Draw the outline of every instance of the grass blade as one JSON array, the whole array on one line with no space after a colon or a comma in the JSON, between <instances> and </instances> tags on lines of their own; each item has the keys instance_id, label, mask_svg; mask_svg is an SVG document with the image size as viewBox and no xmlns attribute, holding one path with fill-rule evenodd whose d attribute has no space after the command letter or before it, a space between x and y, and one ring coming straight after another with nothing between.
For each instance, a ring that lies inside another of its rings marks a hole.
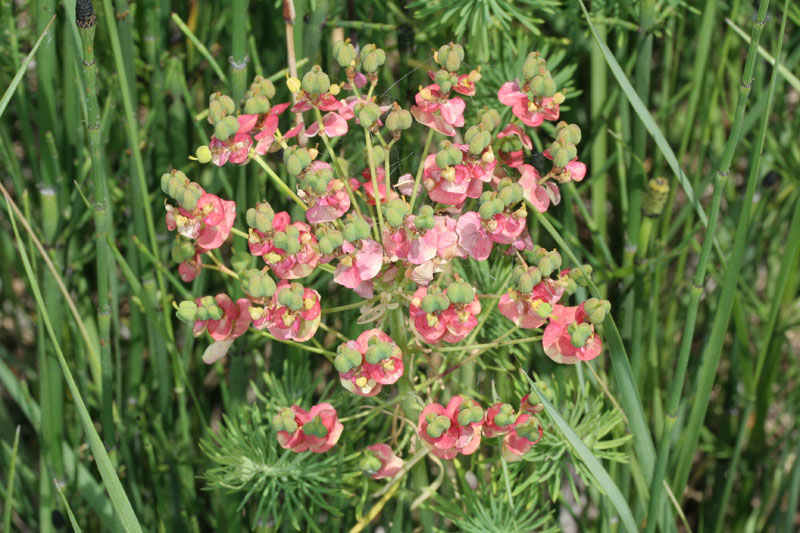
<instances>
[{"instance_id":1,"label":"grass blade","mask_svg":"<svg viewBox=\"0 0 800 533\"><path fill-rule=\"evenodd\" d=\"M778 63L777 68L780 75L793 87L798 91L800 91L800 79L785 67L782 63ZM724 18L725 21L734 31L738 35L749 45L751 40L749 35L746 34L741 28L728 18ZM758 52L770 65L775 66L775 58L767 51L763 47L759 45L757 49Z\"/></svg>"},{"instance_id":2,"label":"grass blade","mask_svg":"<svg viewBox=\"0 0 800 533\"><path fill-rule=\"evenodd\" d=\"M687 177L681 169L676 156L659 127L636 92L619 64L610 50L600 37L590 17L582 0L581 7L595 41L602 51L611 70L634 110L652 137L673 172L677 178L689 201L694 207L704 226L708 226L708 218L694 193L693 188Z\"/></svg>"},{"instance_id":3,"label":"grass blade","mask_svg":"<svg viewBox=\"0 0 800 533\"><path fill-rule=\"evenodd\" d=\"M11 531L10 527L13 504L13 496L15 480L15 471L20 432L20 426L17 426L15 434L10 463L7 483L6 488L6 497L4 502L3 525L3 531Z\"/></svg>"},{"instance_id":4,"label":"grass blade","mask_svg":"<svg viewBox=\"0 0 800 533\"><path fill-rule=\"evenodd\" d=\"M620 334L613 317L608 316L604 324L608 345L610 359L616 383L620 390L620 401L627 417L634 439L634 447L644 470L647 481L651 481L655 460L655 448L628 358ZM582 269L581 264L573 251L545 216L534 209L530 210L537 215L537 219L556 242L559 247L577 267ZM600 291L590 279L589 286L592 295L596 298L602 298ZM588 275L584 276L589 279Z\"/></svg>"},{"instance_id":5,"label":"grass blade","mask_svg":"<svg viewBox=\"0 0 800 533\"><path fill-rule=\"evenodd\" d=\"M81 533L82 530L77 522L73 512L64 494L60 483L56 480L54 480L54 484L57 490L63 505L66 510L69 519L74 533Z\"/></svg>"},{"instance_id":6,"label":"grass blade","mask_svg":"<svg viewBox=\"0 0 800 533\"><path fill-rule=\"evenodd\" d=\"M125 531L142 533L142 529L107 453L105 446L96 429L84 402L80 391L58 342L46 307L44 303L37 279L33 271L16 224L16 219L11 209L10 198L6 197L7 210L18 246L19 255L24 267L28 280L48 334L52 342L67 385L74 402L91 450L108 494Z\"/></svg>"},{"instance_id":7,"label":"grass blade","mask_svg":"<svg viewBox=\"0 0 800 533\"><path fill-rule=\"evenodd\" d=\"M47 34L54 21L57 16L54 15L34 45L31 51L25 59L1 98L0 99L0 116L2 116L9 102L27 70L28 66L32 60L44 38Z\"/></svg>"},{"instance_id":8,"label":"grass blade","mask_svg":"<svg viewBox=\"0 0 800 533\"><path fill-rule=\"evenodd\" d=\"M619 489L603 466L585 445L581 439L561 416L555 408L538 389L527 373L522 372L537 395L548 415L574 449L577 456L584 463L619 514L623 526L629 533L638 531L632 512Z\"/></svg>"}]
</instances>

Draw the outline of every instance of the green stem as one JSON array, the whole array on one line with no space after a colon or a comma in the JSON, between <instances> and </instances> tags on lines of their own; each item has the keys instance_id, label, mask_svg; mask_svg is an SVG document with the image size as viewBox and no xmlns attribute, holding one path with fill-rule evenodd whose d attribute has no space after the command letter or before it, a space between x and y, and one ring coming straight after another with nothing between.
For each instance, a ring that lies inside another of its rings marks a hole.
<instances>
[{"instance_id":1,"label":"green stem","mask_svg":"<svg viewBox=\"0 0 800 533\"><path fill-rule=\"evenodd\" d=\"M323 126L323 119L319 108L314 108L315 115L318 125L318 134L322 139L328 154L335 168L338 175L344 184L351 202L352 206L360 218L364 218L357 201L350 186L348 177L344 171L340 161L333 148Z\"/></svg>"},{"instance_id":2,"label":"green stem","mask_svg":"<svg viewBox=\"0 0 800 533\"><path fill-rule=\"evenodd\" d=\"M364 128L365 139L368 155L368 163L370 170L371 180L373 187L373 194L375 198L378 223L380 234L378 241L382 242L384 231L383 216L381 206L381 201L378 186L376 170L374 159L372 142L370 133L368 128ZM387 186L386 191L386 197L388 202L390 190Z\"/></svg>"},{"instance_id":3,"label":"green stem","mask_svg":"<svg viewBox=\"0 0 800 533\"><path fill-rule=\"evenodd\" d=\"M96 28L96 19L93 13L89 16L81 18L81 12L76 20L83 45L82 53L86 91L87 116L86 121L92 161L92 172L95 201L93 205L96 235L97 313L102 381L101 421L105 439L109 443L114 442L112 372L112 361L110 339L111 312L109 302L110 262L110 251L106 241L109 230L109 204L107 179L104 171L100 119L96 79L97 69L94 51L94 40ZM123 91L128 92L127 87L123 87ZM106 13L114 13L110 9Z\"/></svg>"},{"instance_id":4,"label":"green stem","mask_svg":"<svg viewBox=\"0 0 800 533\"><path fill-rule=\"evenodd\" d=\"M433 136L434 131L431 127L429 131L420 161L410 201L410 212L413 213L414 205L417 197L426 159L429 151Z\"/></svg>"},{"instance_id":5,"label":"green stem","mask_svg":"<svg viewBox=\"0 0 800 533\"><path fill-rule=\"evenodd\" d=\"M299 206L305 211L307 211L308 207L288 186L263 159L262 157L254 152L251 152L250 156L266 172L268 176L277 187L287 195Z\"/></svg>"},{"instance_id":6,"label":"green stem","mask_svg":"<svg viewBox=\"0 0 800 533\"><path fill-rule=\"evenodd\" d=\"M707 410L727 330L748 234L752 205L768 123L769 108L763 119L759 145L750 164L750 171L738 221L733 248L725 273L720 300L717 306L709 340L702 354L698 380L695 388L696 394L686 427L686 431L680 442L680 450L672 486L675 495L682 495L687 482L694 455ZM751 88L758 45L770 4L768 0L761 3L752 34L742 78L733 125L718 173L718 187L722 186L727 178L743 124L744 112ZM774 72L770 90L774 91L776 77ZM705 239L713 239L714 232L709 230ZM778 47L782 46L783 37L781 33ZM693 328L693 322L687 322L687 328Z\"/></svg>"}]
</instances>

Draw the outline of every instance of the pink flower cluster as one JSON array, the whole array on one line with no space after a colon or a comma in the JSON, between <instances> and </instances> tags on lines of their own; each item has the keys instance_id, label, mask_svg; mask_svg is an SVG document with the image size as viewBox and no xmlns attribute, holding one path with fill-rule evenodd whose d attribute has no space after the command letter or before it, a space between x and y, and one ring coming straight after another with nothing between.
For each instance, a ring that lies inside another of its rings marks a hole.
<instances>
[{"instance_id":1,"label":"pink flower cluster","mask_svg":"<svg viewBox=\"0 0 800 533\"><path fill-rule=\"evenodd\" d=\"M444 459L453 459L458 454L469 455L475 452L480 445L482 429L484 422L484 411L478 402L457 396L453 396L445 408L436 402L425 407L419 417L417 428L418 434L428 446L433 454Z\"/></svg>"},{"instance_id":2,"label":"pink flower cluster","mask_svg":"<svg viewBox=\"0 0 800 533\"><path fill-rule=\"evenodd\" d=\"M283 280L278 283L277 287L270 300L265 306L250 306L249 313L253 321L253 326L257 329L267 328L271 334L280 340L292 340L298 342L308 341L315 334L321 319L320 295L316 290L304 287L300 283Z\"/></svg>"},{"instance_id":3,"label":"pink flower cluster","mask_svg":"<svg viewBox=\"0 0 800 533\"><path fill-rule=\"evenodd\" d=\"M477 317L482 307L473 288L465 283L456 281L443 291L439 292L422 286L416 290L409 305L410 323L412 330L423 341L430 344L434 344L443 341L449 343L457 343L464 339L477 325Z\"/></svg>"},{"instance_id":4,"label":"pink flower cluster","mask_svg":"<svg viewBox=\"0 0 800 533\"><path fill-rule=\"evenodd\" d=\"M481 78L480 68L461 75L465 50L453 42L436 50L437 70L429 72L432 83L419 89L410 110L378 105L374 90L387 55L373 44L357 49L347 41L336 44L331 52L347 78L334 84L318 65L286 83L296 103L271 104L276 90L268 80L257 77L240 103L218 92L209 98L208 120L215 130L209 144L196 150L199 163L242 164L261 156L282 157L282 173L271 171L272 161L259 160L272 181L304 210L304 219L292 219L288 211L277 212L263 200L246 211L247 234L233 228L237 206L206 191L177 170L162 176L162 189L173 201L166 206L166 226L180 235L171 253L183 281L192 281L203 268L203 255L221 246L232 233L247 239L250 256L261 257L257 270L245 264L253 259L236 251L231 269L214 257L212 268L239 279L246 297L235 301L225 294L180 302L177 317L193 326L195 336L207 331L214 341L202 358L208 363L216 362L251 325L280 341L305 342L313 338L322 320L321 294L310 287L330 280L383 308L370 319L408 305L407 326L416 337L407 348L414 351L421 344L460 343L475 335L482 307L477 288L453 269L452 260L484 261L505 256L517 264L507 291L499 298L498 311L522 329L542 329L544 354L561 364L589 360L601 354L602 342L596 329L609 311L609 302L592 299L570 308L565 301L585 281L586 268L561 270L561 256L534 245L528 228L530 207L541 213L560 202L560 184L584 180L587 170L576 154L581 129L565 122L554 124L554 140L541 152L553 165L546 174L524 161L534 148L529 129L558 120L565 93L559 92L543 58L533 53L525 59L520 78L503 84L496 95L500 103L511 108L512 120L504 125L498 111L486 109L469 125L464 111ZM429 404L419 417L417 431L436 456L447 459L476 452L483 437L502 437L505 457L515 461L540 440L544 431L526 397L518 413L507 404L495 404L485 411L478 402L455 395L446 406ZM343 387L358 396L374 396L411 372L411 365L392 338L377 326L340 345L332 362ZM332 405L322 402L307 412L296 405L283 409L272 419L280 446L298 452L324 453L337 443L343 428ZM392 147L415 122L424 126L425 148L418 168L398 170ZM403 464L387 444L374 444L364 453L361 468L376 480L394 476ZM322 140L328 154L292 139L301 134ZM278 123L287 109L298 118L296 126L282 134ZM329 140L349 134L358 125L358 141L340 140L334 150ZM391 326L406 326L398 310ZM448 138L433 144L434 131ZM369 81L369 91L359 91Z\"/></svg>"},{"instance_id":5,"label":"pink flower cluster","mask_svg":"<svg viewBox=\"0 0 800 533\"><path fill-rule=\"evenodd\" d=\"M564 295L574 292L578 281L582 280L583 275L580 269L568 269L560 271L555 279L548 276L557 271L561 263L560 255L555 251L548 252L538 247L534 253L537 266L519 267L515 270L511 285L498 301L498 310L518 327L525 329L539 329L546 323L542 340L545 353L556 362L572 364L593 359L602 352L602 341L595 331L595 324L601 324L610 308L610 303L593 298L573 307L558 305Z\"/></svg>"},{"instance_id":6,"label":"pink flower cluster","mask_svg":"<svg viewBox=\"0 0 800 533\"><path fill-rule=\"evenodd\" d=\"M335 409L330 403L321 403L313 406L308 412L295 405L280 410L278 414L273 417L272 422L276 430L279 444L285 449L298 453L309 451L313 453L323 453L328 451L338 442L343 430L343 426L339 420Z\"/></svg>"},{"instance_id":7,"label":"pink flower cluster","mask_svg":"<svg viewBox=\"0 0 800 533\"><path fill-rule=\"evenodd\" d=\"M503 436L503 452L507 460L516 461L538 443L543 434L542 426L534 415L540 409L539 405L526 407L527 396L523 398L520 414L516 414L511 405L496 403L484 412L479 403L472 400L466 400L459 396L453 396L446 407L436 403L426 406L420 415L417 428L418 433L434 455L444 459L453 459L458 454L469 455L475 452L480 445L482 436L488 438Z\"/></svg>"},{"instance_id":8,"label":"pink flower cluster","mask_svg":"<svg viewBox=\"0 0 800 533\"><path fill-rule=\"evenodd\" d=\"M192 182L180 171L174 170L163 175L161 179L162 190L177 203L176 207L166 203L166 226L169 231L177 230L178 235L195 242L192 246L182 247L180 240L174 249L179 251L172 254L180 261L179 272L182 279L187 282L192 281L201 270L202 261L200 256L209 251L220 247L227 239L231 232L236 215L234 202L221 199L215 195L207 193L196 183Z\"/></svg>"},{"instance_id":9,"label":"pink flower cluster","mask_svg":"<svg viewBox=\"0 0 800 533\"><path fill-rule=\"evenodd\" d=\"M374 396L378 394L384 385L389 385L397 382L403 374L404 369L401 350L393 340L385 333L378 329L372 329L362 332L355 341L349 341L339 346L338 352L333 364L339 374L341 385L349 391L361 396Z\"/></svg>"}]
</instances>

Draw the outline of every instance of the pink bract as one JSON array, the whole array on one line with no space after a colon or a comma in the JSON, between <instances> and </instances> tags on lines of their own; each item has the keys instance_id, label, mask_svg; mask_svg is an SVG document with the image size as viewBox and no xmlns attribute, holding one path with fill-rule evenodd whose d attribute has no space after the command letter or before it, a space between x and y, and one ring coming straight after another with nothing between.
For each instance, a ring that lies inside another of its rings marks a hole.
<instances>
[{"instance_id":1,"label":"pink bract","mask_svg":"<svg viewBox=\"0 0 800 533\"><path fill-rule=\"evenodd\" d=\"M506 82L498 91L498 98L500 102L512 108L512 113L526 125L530 127L539 127L545 120L552 121L558 120L559 115L559 106L554 102L552 98L542 98L540 103L531 102L527 94L521 91L517 82Z\"/></svg>"},{"instance_id":2,"label":"pink bract","mask_svg":"<svg viewBox=\"0 0 800 533\"><path fill-rule=\"evenodd\" d=\"M558 363L573 364L583 361L588 361L597 357L602 351L602 341L592 327L593 332L583 347L577 348L572 345L571 337L568 331L568 326L573 323L578 324L585 322L585 314L583 310L583 304L575 307L567 307L555 304L549 322L544 331L542 341L545 354Z\"/></svg>"},{"instance_id":3,"label":"pink bract","mask_svg":"<svg viewBox=\"0 0 800 533\"><path fill-rule=\"evenodd\" d=\"M381 468L376 473L371 476L374 479L390 478L400 471L404 463L403 460L396 456L391 447L385 444L375 444L367 447L379 460L381 464Z\"/></svg>"},{"instance_id":4,"label":"pink bract","mask_svg":"<svg viewBox=\"0 0 800 533\"><path fill-rule=\"evenodd\" d=\"M418 122L448 136L455 136L455 127L464 127L464 119L463 115L466 105L460 97L446 98L440 91L440 87L436 84L431 84L415 95L416 105L412 106L411 113ZM425 98L428 94L431 98Z\"/></svg>"},{"instance_id":5,"label":"pink bract","mask_svg":"<svg viewBox=\"0 0 800 533\"><path fill-rule=\"evenodd\" d=\"M354 290L365 298L372 298L372 285L368 282L377 276L383 265L383 250L380 244L371 239L363 239L356 244L345 242L341 248L346 255L339 262L334 273L334 282Z\"/></svg>"},{"instance_id":6,"label":"pink bract","mask_svg":"<svg viewBox=\"0 0 800 533\"><path fill-rule=\"evenodd\" d=\"M522 175L519 182L523 189L525 199L531 203L539 212L546 212L552 202L553 205L560 203L560 192L557 185L550 181L541 184L541 178L537 170L531 165L524 164L519 167Z\"/></svg>"},{"instance_id":7,"label":"pink bract","mask_svg":"<svg viewBox=\"0 0 800 533\"><path fill-rule=\"evenodd\" d=\"M517 461L531 449L536 444L540 441L543 435L543 429L540 423L538 427L539 431L539 437L536 441L531 441L517 433L516 427L526 422L533 417L529 413L524 413L518 416L513 428L504 438L503 454L507 461Z\"/></svg>"}]
</instances>

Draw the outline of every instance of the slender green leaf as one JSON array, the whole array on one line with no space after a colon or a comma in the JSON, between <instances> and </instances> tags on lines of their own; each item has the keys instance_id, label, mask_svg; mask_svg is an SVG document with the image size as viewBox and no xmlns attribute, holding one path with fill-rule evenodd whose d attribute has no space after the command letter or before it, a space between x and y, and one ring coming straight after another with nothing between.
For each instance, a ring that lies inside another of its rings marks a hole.
<instances>
[{"instance_id":1,"label":"slender green leaf","mask_svg":"<svg viewBox=\"0 0 800 533\"><path fill-rule=\"evenodd\" d=\"M17 88L35 54L54 21L56 17L54 14L42 33L37 40L32 49L19 68L0 100L0 116L2 116L9 102Z\"/></svg>"},{"instance_id":2,"label":"slender green leaf","mask_svg":"<svg viewBox=\"0 0 800 533\"><path fill-rule=\"evenodd\" d=\"M52 326L48 312L43 300L37 279L33 271L16 224L16 220L11 208L10 198L6 197L7 209L17 243L19 253L35 299L42 316L43 321L56 353L66 382L73 399L91 450L108 494L126 532L142 532L142 529L107 453L105 446L97 431L67 362Z\"/></svg>"},{"instance_id":3,"label":"slender green leaf","mask_svg":"<svg viewBox=\"0 0 800 533\"><path fill-rule=\"evenodd\" d=\"M523 373L544 406L545 411L565 437L575 451L579 459L584 463L619 514L621 522L628 532L634 532L638 531L633 515L625 499L619 489L603 466L585 445L581 439L561 416L555 408L538 389L533 381L527 374Z\"/></svg>"}]
</instances>

